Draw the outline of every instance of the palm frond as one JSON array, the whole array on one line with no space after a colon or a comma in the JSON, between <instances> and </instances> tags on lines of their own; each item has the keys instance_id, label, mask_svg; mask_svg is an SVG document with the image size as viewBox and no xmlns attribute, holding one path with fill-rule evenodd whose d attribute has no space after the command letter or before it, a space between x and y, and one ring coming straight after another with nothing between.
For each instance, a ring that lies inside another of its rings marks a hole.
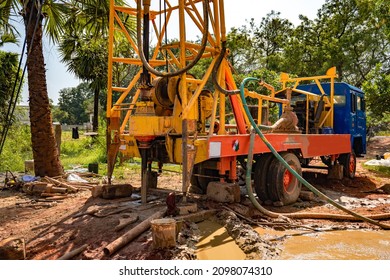
<instances>
[{"instance_id":1,"label":"palm frond","mask_svg":"<svg viewBox=\"0 0 390 280\"><path fill-rule=\"evenodd\" d=\"M21 9L21 5L20 0L2 0L0 4L0 35L3 34L10 34L16 38L16 37L21 36L19 32L13 24L16 20L15 18L19 16L19 10Z\"/></svg>"},{"instance_id":2,"label":"palm frond","mask_svg":"<svg viewBox=\"0 0 390 280\"><path fill-rule=\"evenodd\" d=\"M15 36L13 35L15 34L9 33L5 33L0 36L0 46L1 48L4 44L9 43L16 43L18 42Z\"/></svg>"},{"instance_id":3,"label":"palm frond","mask_svg":"<svg viewBox=\"0 0 390 280\"><path fill-rule=\"evenodd\" d=\"M42 8L42 13L45 18L45 22L44 26L46 34L52 42L59 42L60 37L63 32L65 23L65 16L69 10L69 6L64 3L59 3L54 0L46 0Z\"/></svg>"}]
</instances>

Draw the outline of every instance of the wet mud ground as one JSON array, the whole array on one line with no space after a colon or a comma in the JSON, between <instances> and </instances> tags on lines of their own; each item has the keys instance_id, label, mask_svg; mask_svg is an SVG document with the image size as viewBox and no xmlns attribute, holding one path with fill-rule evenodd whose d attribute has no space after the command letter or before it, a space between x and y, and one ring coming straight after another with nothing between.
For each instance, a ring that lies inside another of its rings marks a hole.
<instances>
[{"instance_id":1,"label":"wet mud ground","mask_svg":"<svg viewBox=\"0 0 390 280\"><path fill-rule=\"evenodd\" d=\"M166 209L166 197L171 192L177 192L176 200L180 203L181 175L167 172L159 178L159 189L149 193L149 201L145 206L140 203L138 190L140 181L139 174L129 172L125 180L135 186L132 198L111 199L93 198L89 190L80 191L61 201L46 203L37 202L37 198L14 189L1 189L0 194L0 241L9 238L23 238L26 245L26 259L57 259L73 249L86 245L86 249L72 259L239 259L390 259L390 255L379 248L389 249L390 239L386 239L378 227L364 222L319 219L277 220L266 217L253 207L247 196L243 192L240 204L223 204L210 201L203 195L189 194L188 202L197 204L198 211L217 210L218 214L195 221L191 220L181 221L177 237L176 247L168 249L154 249L151 230L146 231L112 255L104 255L103 248L157 211ZM304 177L327 195L352 210L365 215L390 213L390 195L380 188L390 183L390 178L367 170L361 167L362 162L388 150L390 146L390 138L372 138L366 157L358 159L357 177L353 179L328 180L324 170L304 170ZM282 207L266 206L270 210L282 213L343 213L329 204L316 198L310 201L300 200L291 205ZM293 242L294 238L301 238L299 242L316 242L316 254L297 250ZM139 220L119 231L114 231L120 219L136 214ZM350 243L335 242L344 238L342 234L348 231ZM356 245L356 254L346 254L341 253ZM332 231L331 243L326 243L324 235ZM362 239L378 240L376 244L365 244ZM91 209L100 209L97 216ZM371 252L367 254L358 253L361 251ZM207 251L212 247L216 252ZM355 235L360 235L354 239L350 237ZM225 245L232 249L226 250ZM217 253L223 251L223 256ZM390 224L388 220L383 223Z\"/></svg>"}]
</instances>

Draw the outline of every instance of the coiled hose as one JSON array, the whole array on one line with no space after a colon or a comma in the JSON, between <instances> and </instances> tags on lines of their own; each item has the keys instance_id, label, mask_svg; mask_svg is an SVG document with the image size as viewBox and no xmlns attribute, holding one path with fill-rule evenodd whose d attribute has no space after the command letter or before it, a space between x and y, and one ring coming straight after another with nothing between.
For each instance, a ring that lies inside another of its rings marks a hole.
<instances>
[{"instance_id":1,"label":"coiled hose","mask_svg":"<svg viewBox=\"0 0 390 280\"><path fill-rule=\"evenodd\" d=\"M321 192L313 186L295 171L278 153L264 136L259 127L255 122L250 113L245 97L244 90L245 84L249 81L258 81L258 79L250 77L244 79L240 86L240 94L245 112L247 115L256 133L251 132L250 139L250 144L248 154L246 177L246 186L249 197L254 206L261 212L266 215L273 218L287 217L288 218L330 218L347 219L351 216L330 214L316 213L294 213L282 214L270 211L261 206L254 196L251 183L251 179L253 155L253 151L256 134L258 134L261 139L270 150L275 157L282 163L287 170L291 173L305 186L315 194L337 208L349 214L356 220L361 220L387 230L390 229L390 225L384 224L373 219L389 218L390 215L376 215L368 217L363 216L344 207L333 200Z\"/></svg>"},{"instance_id":2,"label":"coiled hose","mask_svg":"<svg viewBox=\"0 0 390 280\"><path fill-rule=\"evenodd\" d=\"M177 76L186 72L190 70L201 58L206 48L208 36L209 34L208 30L209 24L209 8L206 0L202 0L203 6L203 10L204 30L201 43L201 47L193 61L184 67L174 72L170 72L164 73L157 70L152 67L148 62L145 56L142 46L142 36L141 27L142 15L141 0L136 0L137 10L137 44L140 58L144 67L151 73L157 76L162 77L172 77Z\"/></svg>"}]
</instances>

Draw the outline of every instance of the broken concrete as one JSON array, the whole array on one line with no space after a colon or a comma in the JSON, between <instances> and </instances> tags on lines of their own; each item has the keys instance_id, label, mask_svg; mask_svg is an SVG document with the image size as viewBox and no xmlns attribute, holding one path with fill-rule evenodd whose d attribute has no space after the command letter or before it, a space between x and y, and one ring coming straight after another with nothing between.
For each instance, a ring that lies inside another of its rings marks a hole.
<instances>
[{"instance_id":1,"label":"broken concrete","mask_svg":"<svg viewBox=\"0 0 390 280\"><path fill-rule=\"evenodd\" d=\"M328 175L328 179L332 179L341 180L343 179L343 166L337 163L336 164L330 167Z\"/></svg>"},{"instance_id":2,"label":"broken concrete","mask_svg":"<svg viewBox=\"0 0 390 280\"><path fill-rule=\"evenodd\" d=\"M208 184L207 191L207 198L208 198L217 202L228 203L240 202L240 189L239 185L235 183L215 182L211 182Z\"/></svg>"}]
</instances>

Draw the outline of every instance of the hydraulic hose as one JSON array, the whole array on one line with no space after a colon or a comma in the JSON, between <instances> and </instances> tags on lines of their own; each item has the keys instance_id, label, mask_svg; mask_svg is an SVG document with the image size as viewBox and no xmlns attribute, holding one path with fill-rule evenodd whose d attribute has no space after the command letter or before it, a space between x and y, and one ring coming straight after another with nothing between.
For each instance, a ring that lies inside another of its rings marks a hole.
<instances>
[{"instance_id":1,"label":"hydraulic hose","mask_svg":"<svg viewBox=\"0 0 390 280\"><path fill-rule=\"evenodd\" d=\"M258 79L250 77L244 79L240 86L240 94L245 112L247 115L256 133L273 154L283 165L287 170L291 173L305 186L315 194L337 208L353 216L357 220L361 220L387 230L390 229L390 225L381 223L371 218L363 216L342 206L321 192L313 186L293 169L279 154L264 136L252 117L250 113L249 108L246 102L244 91L245 84L249 81L258 81ZM307 213L295 214L291 213L287 214L281 214L267 210L259 204L254 195L251 184L251 176L253 156L253 151L255 139L255 134L251 132L250 143L248 154L246 177L246 186L250 200L257 209L264 214L273 218L281 217L296 218L314 218L318 213Z\"/></svg>"},{"instance_id":2,"label":"hydraulic hose","mask_svg":"<svg viewBox=\"0 0 390 280\"><path fill-rule=\"evenodd\" d=\"M272 218L279 218L284 215L274 212L270 211L261 206L260 204L255 197L253 193L251 181L252 166L253 156L253 152L254 142L256 134L252 132L251 131L250 138L250 144L248 154L247 163L246 168L247 168L246 172L246 176L245 180L247 192L250 199L253 205L263 214ZM246 103L243 107L245 108Z\"/></svg>"},{"instance_id":3,"label":"hydraulic hose","mask_svg":"<svg viewBox=\"0 0 390 280\"><path fill-rule=\"evenodd\" d=\"M204 27L205 31L202 36L201 47L198 53L192 62L191 62L186 66L177 71L164 73L157 70L152 67L148 62L145 56L142 45L141 19L142 15L141 10L141 0L137 0L137 42L139 54L141 60L144 67L151 73L157 76L162 77L172 77L177 76L186 72L192 68L199 61L203 54L205 50L209 33L208 31L209 21L208 19L209 15L209 10L208 5L206 0L203 0L203 7Z\"/></svg>"},{"instance_id":4,"label":"hydraulic hose","mask_svg":"<svg viewBox=\"0 0 390 280\"><path fill-rule=\"evenodd\" d=\"M346 220L351 220L353 221L362 219L349 215L334 214L326 213L297 213L289 214L287 213L283 214L270 211L263 207L261 205L254 196L253 191L251 184L251 180L252 166L253 154L254 140L256 134L252 132L250 136L250 144L248 154L247 170L246 175L246 181L245 179L248 195L252 203L259 211L265 215L273 218L277 218L286 217L298 219L310 218L321 219ZM390 212L385 214L369 215L368 218L377 220L386 219L390 219Z\"/></svg>"},{"instance_id":5,"label":"hydraulic hose","mask_svg":"<svg viewBox=\"0 0 390 280\"><path fill-rule=\"evenodd\" d=\"M240 90L228 90L221 87L217 80L217 73L220 66L225 55L226 51L226 42L222 42L222 48L220 53L214 66L213 65L212 74L212 79L213 83L218 91L226 95L230 95L239 94L240 92Z\"/></svg>"}]
</instances>

